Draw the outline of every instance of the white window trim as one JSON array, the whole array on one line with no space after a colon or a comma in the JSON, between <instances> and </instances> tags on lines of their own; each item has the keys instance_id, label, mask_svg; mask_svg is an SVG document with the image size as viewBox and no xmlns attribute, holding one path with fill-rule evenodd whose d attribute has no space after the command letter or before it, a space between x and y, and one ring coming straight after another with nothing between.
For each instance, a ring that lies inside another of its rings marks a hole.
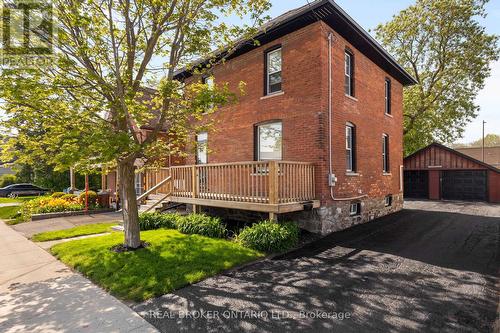
<instances>
[{"instance_id":1,"label":"white window trim","mask_svg":"<svg viewBox=\"0 0 500 333\"><path fill-rule=\"evenodd\" d=\"M197 134L196 141L197 147L196 164L200 165L207 164L208 162L208 132L204 131ZM203 153L204 153L206 158L206 162L205 163L201 163L200 160L200 144L203 143L204 145L203 149ZM203 140L200 140L200 136L201 136L204 135L207 137Z\"/></svg>"},{"instance_id":2,"label":"white window trim","mask_svg":"<svg viewBox=\"0 0 500 333\"><path fill-rule=\"evenodd\" d=\"M389 97L390 95L391 86L391 82L390 80L386 78L384 81L385 91L385 114L387 115L391 115L391 109L390 104L391 102Z\"/></svg>"},{"instance_id":3,"label":"white window trim","mask_svg":"<svg viewBox=\"0 0 500 333\"><path fill-rule=\"evenodd\" d=\"M350 159L349 163L351 167L349 169L346 164L346 171L348 172L352 172L354 171L353 166L353 152L354 154L353 147L353 135L354 131L353 130L354 126L348 123L347 125L346 123L346 151L349 151L350 153ZM349 136L348 137L348 132L350 129L350 141L348 145L347 139ZM350 143L350 149L348 146Z\"/></svg>"},{"instance_id":4,"label":"white window trim","mask_svg":"<svg viewBox=\"0 0 500 333\"><path fill-rule=\"evenodd\" d=\"M134 184L135 191L137 196L139 196L143 194L143 180L142 178L143 174L141 173L135 173Z\"/></svg>"},{"instance_id":5,"label":"white window trim","mask_svg":"<svg viewBox=\"0 0 500 333\"><path fill-rule=\"evenodd\" d=\"M283 91L282 89L283 87L281 86L281 89L279 91L271 92L270 89L270 76L277 73L281 73L282 71L282 49L281 47L274 50L267 52L266 59L267 64L266 65L267 72L266 75L266 86L267 84L266 91L266 95L272 95L281 93ZM270 58L272 54L276 53L280 52L281 63L279 71L270 71L270 65L269 67L270 62ZM282 80L281 78L281 83L282 86Z\"/></svg>"},{"instance_id":6,"label":"white window trim","mask_svg":"<svg viewBox=\"0 0 500 333\"><path fill-rule=\"evenodd\" d=\"M352 203L350 204L350 208L349 212L350 216L358 216L360 214L359 209L359 203L355 202L357 203ZM353 207L355 208L353 211Z\"/></svg>"},{"instance_id":7,"label":"white window trim","mask_svg":"<svg viewBox=\"0 0 500 333\"><path fill-rule=\"evenodd\" d=\"M345 77L347 77L349 78L348 83L348 91L346 95L349 96L353 97L352 90L352 80L351 76L352 64L352 55L346 51L345 54L344 66L345 72ZM349 66L347 66L347 59L349 59Z\"/></svg>"},{"instance_id":8,"label":"white window trim","mask_svg":"<svg viewBox=\"0 0 500 333\"><path fill-rule=\"evenodd\" d=\"M207 76L203 77L204 84L206 84L207 85L209 89L213 90L215 86L215 78L212 74L211 76ZM209 105L211 109L213 109L215 105L212 103ZM209 112L207 111L203 113L203 115L207 115Z\"/></svg>"},{"instance_id":9,"label":"white window trim","mask_svg":"<svg viewBox=\"0 0 500 333\"><path fill-rule=\"evenodd\" d=\"M389 173L389 167L387 159L387 144L389 140L389 136L387 134L383 134L382 137L382 141L383 145L382 146L383 168L383 172L385 173Z\"/></svg>"},{"instance_id":10,"label":"white window trim","mask_svg":"<svg viewBox=\"0 0 500 333\"><path fill-rule=\"evenodd\" d=\"M262 126L277 124L281 124L281 136L283 136L283 125L282 121L275 121L266 123L258 124L257 127L257 157L258 161L272 161L276 159L272 159L262 158L261 155L261 135L260 131ZM282 160L283 156L283 145L281 148L281 159L278 160Z\"/></svg>"}]
</instances>

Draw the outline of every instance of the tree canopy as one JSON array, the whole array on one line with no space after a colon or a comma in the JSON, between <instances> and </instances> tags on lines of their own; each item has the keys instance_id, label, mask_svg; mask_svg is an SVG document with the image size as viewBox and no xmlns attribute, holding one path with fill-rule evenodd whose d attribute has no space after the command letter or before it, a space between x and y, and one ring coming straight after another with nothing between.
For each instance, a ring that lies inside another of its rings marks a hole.
<instances>
[{"instance_id":1,"label":"tree canopy","mask_svg":"<svg viewBox=\"0 0 500 333\"><path fill-rule=\"evenodd\" d=\"M487 33L478 20L486 16L485 7L488 0L417 0L415 4L397 14L390 22L380 25L376 29L377 37L405 68L419 83L404 90L404 148L407 155L435 141L450 143L461 137L466 124L476 117L479 109L475 102L477 94L484 86L485 79L490 75L490 64L499 58L498 36Z\"/></svg>"},{"instance_id":2,"label":"tree canopy","mask_svg":"<svg viewBox=\"0 0 500 333\"><path fill-rule=\"evenodd\" d=\"M190 64L196 58L210 58L212 50L225 48L227 56L241 43L252 37L262 22L262 15L271 5L265 0L53 0L53 9L57 18L57 35L51 40L49 24L41 24L39 31L33 31L43 41L56 48L49 66L27 66L12 64L3 68L0 80L0 98L7 116L1 125L7 129L10 138L5 141L2 152L5 159L16 158L18 163L29 164L42 159L60 169L76 166L82 170L89 169L98 164L113 162L117 165L120 177L120 196L123 200L126 245L132 248L140 246L134 185L134 162L139 158L146 159L161 150L161 156L178 153L189 141L190 135L198 129L192 120L206 117L220 106L236 100L238 88L222 84L211 86L200 83L187 85L174 79L175 71ZM226 24L224 17L247 18L253 24L241 26ZM157 140L162 132L169 140ZM212 64L225 60L213 59ZM149 127L147 132L140 130L145 126Z\"/></svg>"}]
</instances>

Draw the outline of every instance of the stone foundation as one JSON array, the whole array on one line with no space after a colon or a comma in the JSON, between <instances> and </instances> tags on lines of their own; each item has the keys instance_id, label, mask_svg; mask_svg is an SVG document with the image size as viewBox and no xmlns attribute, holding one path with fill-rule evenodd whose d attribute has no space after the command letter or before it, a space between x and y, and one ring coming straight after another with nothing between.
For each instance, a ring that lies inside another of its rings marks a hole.
<instances>
[{"instance_id":1,"label":"stone foundation","mask_svg":"<svg viewBox=\"0 0 500 333\"><path fill-rule=\"evenodd\" d=\"M403 194L398 194L392 196L392 205L385 207L385 197L379 198L364 198L357 201L361 203L361 213L357 216L350 216L350 205L355 201L338 201L329 206L324 206L309 212L298 212L282 215L280 219L288 220L298 222L300 227L311 232L326 234L346 229L356 225L368 222L380 217L394 213L403 209Z\"/></svg>"},{"instance_id":2,"label":"stone foundation","mask_svg":"<svg viewBox=\"0 0 500 333\"><path fill-rule=\"evenodd\" d=\"M233 221L246 223L250 223L265 220L269 218L269 214L265 213L250 211L212 207L200 207L201 212L211 216L215 216L220 218L224 221Z\"/></svg>"},{"instance_id":3,"label":"stone foundation","mask_svg":"<svg viewBox=\"0 0 500 333\"><path fill-rule=\"evenodd\" d=\"M301 228L314 233L327 234L346 229L359 224L365 223L380 217L400 211L403 207L403 194L397 194L392 196L392 205L385 207L385 197L379 198L364 198L356 201L361 203L361 213L357 216L350 216L350 209L351 201L338 201L328 206L323 206L315 210L297 212L279 215L279 221L293 221L298 223ZM226 221L235 221L247 223L262 221L269 218L268 213L263 213L239 210L210 207L201 207L201 212L212 216L216 216ZM192 208L188 206L188 210L192 212Z\"/></svg>"}]
</instances>

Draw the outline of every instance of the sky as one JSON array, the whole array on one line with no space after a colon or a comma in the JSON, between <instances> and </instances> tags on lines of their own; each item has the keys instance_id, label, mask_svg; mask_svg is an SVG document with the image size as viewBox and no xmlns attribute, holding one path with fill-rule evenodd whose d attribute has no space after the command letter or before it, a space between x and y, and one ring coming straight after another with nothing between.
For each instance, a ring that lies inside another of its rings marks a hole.
<instances>
[{"instance_id":1,"label":"sky","mask_svg":"<svg viewBox=\"0 0 500 333\"><path fill-rule=\"evenodd\" d=\"M479 115L466 127L463 138L457 142L467 143L481 138L482 134L482 124L483 120L487 122L485 129L486 134L496 134L500 135L500 60L491 65L492 70L491 75L487 80L484 88L479 94L476 102L480 107ZM413 4L415 0L385 0L381 1L367 0L337 0L336 2L359 24L367 31L373 30L377 25L388 21L401 10ZM481 21L488 33L500 35L500 0L490 0L486 7L488 15L486 19ZM273 6L268 14L273 18L291 9L307 4L307 0L272 0Z\"/></svg>"},{"instance_id":2,"label":"sky","mask_svg":"<svg viewBox=\"0 0 500 333\"><path fill-rule=\"evenodd\" d=\"M487 79L485 87L478 95L476 102L480 107L480 111L477 118L472 121L466 128L464 133L464 137L457 142L467 143L481 138L482 132L482 124L483 120L487 122L486 127L486 134L492 133L500 135L500 61L491 65L492 69L490 78ZM367 31L373 30L377 25L388 21L401 10L413 4L415 0L337 0L336 2L355 20ZM491 0L487 5L487 11L488 15L486 19L482 20L482 24L486 27L487 33L500 35L500 0ZM268 13L272 18L280 15L287 11L301 6L307 4L308 0L271 0L273 5L271 9Z\"/></svg>"}]
</instances>

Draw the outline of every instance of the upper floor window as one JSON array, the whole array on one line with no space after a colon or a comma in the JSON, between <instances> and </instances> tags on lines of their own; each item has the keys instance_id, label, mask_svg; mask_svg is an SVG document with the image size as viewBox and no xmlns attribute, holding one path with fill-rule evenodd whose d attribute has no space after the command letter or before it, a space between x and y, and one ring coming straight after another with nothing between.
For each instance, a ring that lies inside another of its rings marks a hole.
<instances>
[{"instance_id":1,"label":"upper floor window","mask_svg":"<svg viewBox=\"0 0 500 333\"><path fill-rule=\"evenodd\" d=\"M389 137L387 134L383 134L382 139L382 147L383 167L383 172L388 173L389 171L390 166L389 165Z\"/></svg>"},{"instance_id":2,"label":"upper floor window","mask_svg":"<svg viewBox=\"0 0 500 333\"><path fill-rule=\"evenodd\" d=\"M282 121L277 121L258 125L256 127L256 159L260 161L265 160L282 160Z\"/></svg>"},{"instance_id":3,"label":"upper floor window","mask_svg":"<svg viewBox=\"0 0 500 333\"><path fill-rule=\"evenodd\" d=\"M207 164L208 162L208 133L206 132L201 132L197 135L196 139L197 145L197 164Z\"/></svg>"},{"instance_id":4,"label":"upper floor window","mask_svg":"<svg viewBox=\"0 0 500 333\"><path fill-rule=\"evenodd\" d=\"M347 123L346 126L346 171L350 172L354 172L356 170L355 149L355 127L352 123Z\"/></svg>"},{"instance_id":5,"label":"upper floor window","mask_svg":"<svg viewBox=\"0 0 500 333\"><path fill-rule=\"evenodd\" d=\"M344 82L345 90L345 94L350 96L354 96L354 55L350 52L346 50L345 53L345 84Z\"/></svg>"},{"instance_id":6,"label":"upper floor window","mask_svg":"<svg viewBox=\"0 0 500 333\"><path fill-rule=\"evenodd\" d=\"M207 85L210 90L212 90L215 86L215 81L214 76L203 76L202 79L202 83ZM214 106L214 104L212 103L211 104L210 102L209 107L211 110ZM208 111L204 113L208 113Z\"/></svg>"},{"instance_id":7,"label":"upper floor window","mask_svg":"<svg viewBox=\"0 0 500 333\"><path fill-rule=\"evenodd\" d=\"M265 90L265 94L267 95L279 92L281 92L282 88L282 51L281 47L266 52L266 61Z\"/></svg>"},{"instance_id":8,"label":"upper floor window","mask_svg":"<svg viewBox=\"0 0 500 333\"><path fill-rule=\"evenodd\" d=\"M390 79L386 78L385 81L385 113L387 114L391 114L391 83Z\"/></svg>"},{"instance_id":9,"label":"upper floor window","mask_svg":"<svg viewBox=\"0 0 500 333\"><path fill-rule=\"evenodd\" d=\"M212 76L203 76L202 79L202 83L208 85L208 87L212 89L214 86L214 77Z\"/></svg>"}]
</instances>

